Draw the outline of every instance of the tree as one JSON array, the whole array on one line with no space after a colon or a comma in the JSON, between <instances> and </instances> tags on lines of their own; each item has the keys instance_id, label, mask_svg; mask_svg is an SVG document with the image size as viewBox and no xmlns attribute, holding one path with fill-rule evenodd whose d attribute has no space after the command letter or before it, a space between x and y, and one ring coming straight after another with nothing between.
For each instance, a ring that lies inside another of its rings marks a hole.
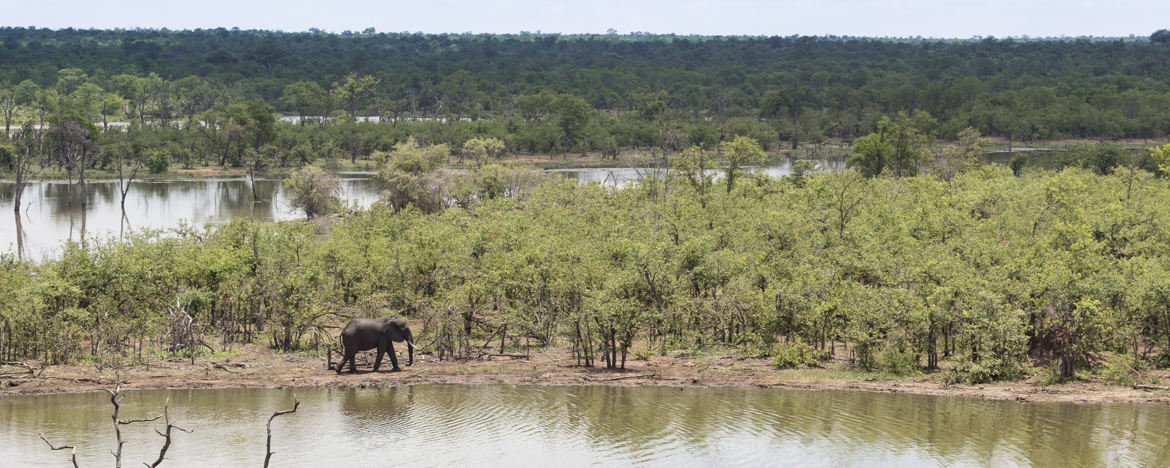
<instances>
[{"instance_id":1,"label":"tree","mask_svg":"<svg viewBox=\"0 0 1170 468\"><path fill-rule=\"evenodd\" d=\"M1170 174L1170 142L1161 146L1153 147L1149 149L1152 158L1159 163L1159 168L1163 173Z\"/></svg>"},{"instance_id":2,"label":"tree","mask_svg":"<svg viewBox=\"0 0 1170 468\"><path fill-rule=\"evenodd\" d=\"M404 141L396 145L391 153L375 153L374 159L378 165L378 178L384 189L384 197L390 206L396 210L401 210L411 205L424 212L436 212L445 207L448 201L447 190L449 176L440 169L450 153L447 145L421 146L413 136Z\"/></svg>"},{"instance_id":3,"label":"tree","mask_svg":"<svg viewBox=\"0 0 1170 468\"><path fill-rule=\"evenodd\" d=\"M299 81L285 86L279 101L285 106L295 109L299 118L299 124L304 125L307 116L312 115L324 117L328 107L327 102L329 95L322 87L315 82L307 81Z\"/></svg>"},{"instance_id":4,"label":"tree","mask_svg":"<svg viewBox=\"0 0 1170 468\"><path fill-rule=\"evenodd\" d=\"M865 177L875 177L885 169L893 152L893 147L882 139L881 135L874 133L854 139L852 154L846 163L850 167L855 168Z\"/></svg>"},{"instance_id":5,"label":"tree","mask_svg":"<svg viewBox=\"0 0 1170 468\"><path fill-rule=\"evenodd\" d=\"M1170 30L1165 29L1161 29L1156 31L1150 35L1150 41L1157 44L1165 44L1170 43Z\"/></svg>"},{"instance_id":6,"label":"tree","mask_svg":"<svg viewBox=\"0 0 1170 468\"><path fill-rule=\"evenodd\" d=\"M712 171L715 167L714 155L697 146L693 146L674 159L673 164L674 168L689 184L698 196L701 207L706 208L708 196L713 184L713 176Z\"/></svg>"},{"instance_id":7,"label":"tree","mask_svg":"<svg viewBox=\"0 0 1170 468\"><path fill-rule=\"evenodd\" d=\"M805 109L814 102L814 95L806 88L795 86L767 93L760 104L760 112L763 117L774 118L786 115L790 117L792 122L791 147L794 150L798 148L799 132L799 116Z\"/></svg>"},{"instance_id":8,"label":"tree","mask_svg":"<svg viewBox=\"0 0 1170 468\"><path fill-rule=\"evenodd\" d=\"M88 203L85 176L85 172L89 165L91 157L97 152L94 146L98 133L97 129L89 122L82 117L72 114L65 117L55 117L52 123L53 125L47 137L54 142L53 147L59 160L63 162L69 172L76 170L79 177L79 184L81 191L81 204L83 211Z\"/></svg>"},{"instance_id":9,"label":"tree","mask_svg":"<svg viewBox=\"0 0 1170 468\"><path fill-rule=\"evenodd\" d=\"M733 141L725 141L720 144L720 148L726 159L724 170L726 181L727 193L731 193L737 176L743 166L762 164L766 160L767 156L756 140L745 136L736 136Z\"/></svg>"},{"instance_id":10,"label":"tree","mask_svg":"<svg viewBox=\"0 0 1170 468\"><path fill-rule=\"evenodd\" d=\"M916 175L920 165L930 157L930 152L925 146L929 140L929 129L936 121L923 111L916 111L912 113L900 112L892 119L885 115L878 123L878 131L855 140L853 154L848 163L851 167L857 167L865 177L873 177L888 167L896 178L906 175Z\"/></svg>"},{"instance_id":11,"label":"tree","mask_svg":"<svg viewBox=\"0 0 1170 468\"><path fill-rule=\"evenodd\" d=\"M465 142L462 149L461 156L470 156L477 165L484 164L487 160L497 158L504 154L505 148L504 142L496 138L473 138Z\"/></svg>"},{"instance_id":12,"label":"tree","mask_svg":"<svg viewBox=\"0 0 1170 468\"><path fill-rule=\"evenodd\" d=\"M884 118L878 123L878 129L884 141L889 142L893 149L889 163L895 177L901 177L905 175L916 175L920 164L929 159L930 151L924 146L929 142L930 136L929 132L935 121L929 114L924 111L917 110L912 113L899 112L894 119Z\"/></svg>"},{"instance_id":13,"label":"tree","mask_svg":"<svg viewBox=\"0 0 1170 468\"><path fill-rule=\"evenodd\" d=\"M284 185L290 190L290 205L294 208L303 210L307 218L311 218L332 213L340 207L340 200L338 196L339 188L337 177L315 166L306 166L301 169L293 172Z\"/></svg>"},{"instance_id":14,"label":"tree","mask_svg":"<svg viewBox=\"0 0 1170 468\"><path fill-rule=\"evenodd\" d=\"M577 96L569 94L559 94L551 100L549 107L552 113L556 115L556 124L563 133L565 141L563 149L567 152L578 148L583 142L584 131L590 119L591 106L583 99Z\"/></svg>"},{"instance_id":15,"label":"tree","mask_svg":"<svg viewBox=\"0 0 1170 468\"><path fill-rule=\"evenodd\" d=\"M45 166L36 166L33 149L39 145L30 119L15 135L13 149L15 184L13 196L14 210L19 215L23 191L29 180L37 175Z\"/></svg>"},{"instance_id":16,"label":"tree","mask_svg":"<svg viewBox=\"0 0 1170 468\"><path fill-rule=\"evenodd\" d=\"M0 112L4 119L4 127L5 131L4 135L7 136L11 134L11 125L17 109L17 101L16 94L13 90L6 87L0 87Z\"/></svg>"},{"instance_id":17,"label":"tree","mask_svg":"<svg viewBox=\"0 0 1170 468\"><path fill-rule=\"evenodd\" d=\"M369 75L359 75L356 73L351 73L341 82L337 82L333 83L333 93L344 106L350 117L356 120L358 112L367 102L372 95L379 83L378 79Z\"/></svg>"},{"instance_id":18,"label":"tree","mask_svg":"<svg viewBox=\"0 0 1170 468\"><path fill-rule=\"evenodd\" d=\"M979 132L973 128L969 127L959 133L958 141L943 148L942 154L933 161L933 173L943 180L950 180L966 165L976 163L985 153L989 140L980 136Z\"/></svg>"}]
</instances>

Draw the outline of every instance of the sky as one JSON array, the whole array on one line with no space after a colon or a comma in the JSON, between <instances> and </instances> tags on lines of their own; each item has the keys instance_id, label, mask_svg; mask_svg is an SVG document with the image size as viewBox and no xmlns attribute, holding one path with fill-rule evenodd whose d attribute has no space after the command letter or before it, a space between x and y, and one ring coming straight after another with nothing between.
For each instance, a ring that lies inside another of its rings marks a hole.
<instances>
[{"instance_id":1,"label":"sky","mask_svg":"<svg viewBox=\"0 0 1170 468\"><path fill-rule=\"evenodd\" d=\"M620 34L635 32L717 35L846 35L850 36L966 38L974 37L1147 36L1157 29L1170 28L1170 0L687 0L479 0L365 0L332 2L325 0L117 0L110 2L67 0L0 0L0 26L30 26L54 28L156 28L183 29L230 27L306 32L310 27L332 32L361 31L372 26L377 32L478 33L558 32L563 33L604 33L613 28Z\"/></svg>"}]
</instances>

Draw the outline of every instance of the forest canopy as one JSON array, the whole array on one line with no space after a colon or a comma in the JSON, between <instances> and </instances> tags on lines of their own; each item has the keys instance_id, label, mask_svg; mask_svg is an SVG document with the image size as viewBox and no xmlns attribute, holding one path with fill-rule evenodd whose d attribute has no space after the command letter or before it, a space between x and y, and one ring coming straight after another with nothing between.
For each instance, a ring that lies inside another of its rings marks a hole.
<instances>
[{"instance_id":1,"label":"forest canopy","mask_svg":"<svg viewBox=\"0 0 1170 468\"><path fill-rule=\"evenodd\" d=\"M185 31L0 28L0 89L11 89L28 101L30 89L59 86L63 70L76 70L67 81L71 91L89 83L132 104L145 90L127 77L150 78L168 82L173 99L201 112L227 100L260 99L287 115L322 115L333 111L372 116L532 120L563 113L579 99L607 132L595 142L575 141L571 123L531 132L566 132L564 144L598 150L611 138L629 144L636 130L622 130L605 119L638 118L621 128L652 124L672 126L692 140L712 139L699 128L736 119L767 122L765 147L784 141L816 141L828 138L852 139L870 132L882 115L923 110L938 120L937 136L950 139L969 126L986 135L1022 140L1066 138L1159 138L1170 134L1170 53L1161 30L1148 38L1002 39L941 40L832 37L766 37L661 35L451 34L282 32L218 29ZM183 110L150 109L152 116Z\"/></svg>"}]
</instances>

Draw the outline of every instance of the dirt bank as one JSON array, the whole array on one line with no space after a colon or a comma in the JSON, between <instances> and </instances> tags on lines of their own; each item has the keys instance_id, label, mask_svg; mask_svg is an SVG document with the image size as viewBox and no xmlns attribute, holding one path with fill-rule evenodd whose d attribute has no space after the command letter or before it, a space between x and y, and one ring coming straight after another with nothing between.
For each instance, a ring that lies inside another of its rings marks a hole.
<instances>
[{"instance_id":1,"label":"dirt bank","mask_svg":"<svg viewBox=\"0 0 1170 468\"><path fill-rule=\"evenodd\" d=\"M370 372L370 362L359 357L359 373L339 375L328 369L322 357L274 353L260 345L249 345L232 358L205 358L194 361L169 361L122 369L123 388L142 389L187 388L372 387L429 383L717 387L783 388L805 390L837 389L1043 402L1170 404L1170 392L1138 390L1091 381L1056 385L1037 385L1036 380L984 385L943 385L936 375L896 378L837 369L776 370L764 359L739 359L727 356L709 356L694 358L657 357L628 361L625 371L578 367L565 350L538 351L526 356L518 354L494 355L471 361L439 361L427 354L416 355L415 365L400 372L389 372L389 362L377 373ZM29 368L13 365L0 366L0 395L18 395L92 391L112 387L117 374L111 369L99 370L90 365L50 366L41 371L38 363L28 363L37 375L31 375Z\"/></svg>"}]
</instances>

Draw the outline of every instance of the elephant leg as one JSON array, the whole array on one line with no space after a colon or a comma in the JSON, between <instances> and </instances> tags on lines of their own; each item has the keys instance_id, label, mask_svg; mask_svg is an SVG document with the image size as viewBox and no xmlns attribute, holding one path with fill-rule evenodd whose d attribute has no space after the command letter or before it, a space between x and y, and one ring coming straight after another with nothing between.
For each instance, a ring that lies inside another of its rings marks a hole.
<instances>
[{"instance_id":1,"label":"elephant leg","mask_svg":"<svg viewBox=\"0 0 1170 468\"><path fill-rule=\"evenodd\" d=\"M382 356L385 350L381 345L376 350L376 357L373 366L373 372L377 372L380 367L382 359Z\"/></svg>"},{"instance_id":2,"label":"elephant leg","mask_svg":"<svg viewBox=\"0 0 1170 468\"><path fill-rule=\"evenodd\" d=\"M356 365L355 363L356 351L354 352L347 352L346 359L349 363L349 373L356 373Z\"/></svg>"},{"instance_id":3,"label":"elephant leg","mask_svg":"<svg viewBox=\"0 0 1170 468\"><path fill-rule=\"evenodd\" d=\"M392 341L388 341L388 353L391 360L392 366L391 372L397 372L401 371L396 356Z\"/></svg>"}]
</instances>

